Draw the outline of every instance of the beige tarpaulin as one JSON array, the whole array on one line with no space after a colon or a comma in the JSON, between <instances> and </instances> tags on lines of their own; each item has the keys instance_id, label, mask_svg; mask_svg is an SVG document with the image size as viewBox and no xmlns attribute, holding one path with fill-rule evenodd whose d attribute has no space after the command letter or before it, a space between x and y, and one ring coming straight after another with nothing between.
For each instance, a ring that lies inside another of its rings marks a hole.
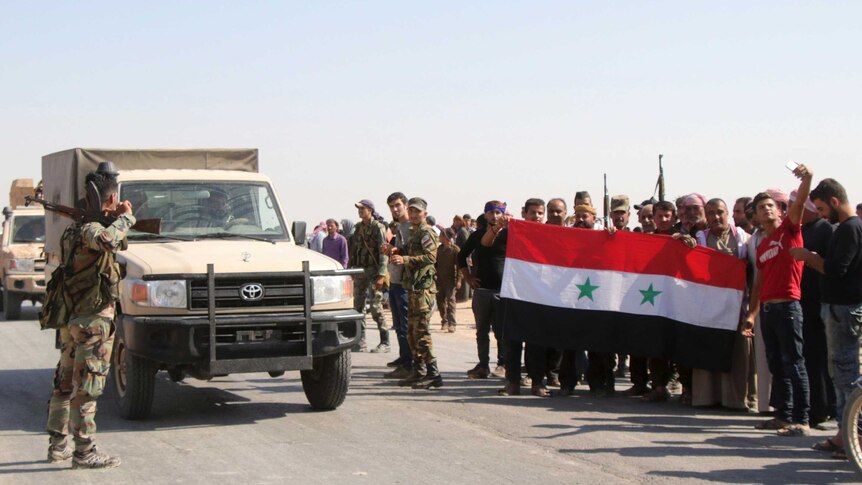
<instances>
[{"instance_id":1,"label":"beige tarpaulin","mask_svg":"<svg viewBox=\"0 0 862 485\"><path fill-rule=\"evenodd\" d=\"M76 148L42 156L42 178L44 186L44 196L47 201L74 207L84 196L83 184L87 173L95 170L100 162L112 161L120 173L124 170L153 169L181 169L258 171L258 149L117 149ZM50 212L46 214L46 252L56 252L56 246L63 231L70 221Z\"/></svg>"}]
</instances>

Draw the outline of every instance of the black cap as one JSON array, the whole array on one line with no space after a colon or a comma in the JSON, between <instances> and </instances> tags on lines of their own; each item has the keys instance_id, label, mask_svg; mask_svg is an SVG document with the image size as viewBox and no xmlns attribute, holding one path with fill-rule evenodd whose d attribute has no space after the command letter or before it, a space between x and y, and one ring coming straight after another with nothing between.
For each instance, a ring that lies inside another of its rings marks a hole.
<instances>
[{"instance_id":1,"label":"black cap","mask_svg":"<svg viewBox=\"0 0 862 485\"><path fill-rule=\"evenodd\" d=\"M104 162L100 162L96 170L96 173L117 177L119 173L112 161L105 161Z\"/></svg>"},{"instance_id":2,"label":"black cap","mask_svg":"<svg viewBox=\"0 0 862 485\"><path fill-rule=\"evenodd\" d=\"M635 204L634 207L636 210L640 211L644 206L651 205L658 203L658 201L655 197L651 197L650 199L645 200L640 204Z\"/></svg>"}]
</instances>

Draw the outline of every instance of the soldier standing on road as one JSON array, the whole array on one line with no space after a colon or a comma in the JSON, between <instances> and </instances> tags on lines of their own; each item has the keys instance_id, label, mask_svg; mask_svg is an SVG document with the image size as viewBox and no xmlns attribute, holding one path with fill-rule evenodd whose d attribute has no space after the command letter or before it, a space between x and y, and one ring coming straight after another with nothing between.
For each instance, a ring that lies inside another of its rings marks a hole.
<instances>
[{"instance_id":1,"label":"soldier standing on road","mask_svg":"<svg viewBox=\"0 0 862 485\"><path fill-rule=\"evenodd\" d=\"M370 352L390 352L389 335L389 329L383 312L382 301L387 270L388 256L381 254L380 248L386 241L386 227L380 222L382 219L375 210L374 204L369 199L363 199L355 204L361 221L356 224L350 246L350 268L363 268L364 274L354 276L354 309L364 315L366 302L368 301L373 319L377 324L380 335L380 344ZM363 353L367 348L365 333L366 326L363 319L360 342L354 349Z\"/></svg>"},{"instance_id":2,"label":"soldier standing on road","mask_svg":"<svg viewBox=\"0 0 862 485\"><path fill-rule=\"evenodd\" d=\"M435 266L437 250L439 245L438 238L425 221L428 202L421 198L415 197L408 200L408 214L411 224L410 236L407 245L407 255L392 255L393 264L405 266L402 282L408 293L408 337L414 360L411 376L399 382L399 385L411 385L415 389L426 389L443 386L443 380L438 368L430 332L430 321L434 306L436 289L435 280ZM423 374L423 367L427 367L427 372Z\"/></svg>"},{"instance_id":3,"label":"soldier standing on road","mask_svg":"<svg viewBox=\"0 0 862 485\"><path fill-rule=\"evenodd\" d=\"M65 298L70 311L70 322L60 329L61 355L55 373L52 396L49 402L47 429L49 436L48 462L58 462L73 459L73 468L111 468L120 465L120 458L98 452L95 443L97 398L102 394L109 369L115 329L113 322L118 295L119 267L115 261L116 251L125 249L127 232L135 223L130 201L118 202L116 174L113 164L102 163L98 170L87 175L86 184L92 183L98 188L102 213L118 217L108 228L97 222L71 224L61 237L61 260L68 265L65 278ZM74 440L74 454L67 442L67 435L70 430Z\"/></svg>"}]
</instances>

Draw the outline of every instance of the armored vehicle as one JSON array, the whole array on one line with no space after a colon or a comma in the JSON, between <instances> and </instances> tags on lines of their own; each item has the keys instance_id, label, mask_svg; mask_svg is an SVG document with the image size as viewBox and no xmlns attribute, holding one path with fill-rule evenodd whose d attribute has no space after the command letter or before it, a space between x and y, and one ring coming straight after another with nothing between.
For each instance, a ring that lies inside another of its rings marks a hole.
<instances>
[{"instance_id":1,"label":"armored vehicle","mask_svg":"<svg viewBox=\"0 0 862 485\"><path fill-rule=\"evenodd\" d=\"M43 254L45 235L44 211L38 207L25 207L24 197L34 194L33 179L17 179L12 182L10 193L10 206L3 209L3 232L0 241L0 284L2 284L2 306L7 320L15 320L19 318L23 301L29 300L34 303L42 301L45 293L45 260Z\"/></svg>"}]
</instances>

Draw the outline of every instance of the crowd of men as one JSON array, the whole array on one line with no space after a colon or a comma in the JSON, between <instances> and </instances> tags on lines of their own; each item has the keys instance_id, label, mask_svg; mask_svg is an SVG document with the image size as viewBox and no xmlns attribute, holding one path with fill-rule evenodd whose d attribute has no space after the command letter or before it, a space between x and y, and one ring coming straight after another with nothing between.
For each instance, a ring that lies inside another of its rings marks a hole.
<instances>
[{"instance_id":1,"label":"crowd of men","mask_svg":"<svg viewBox=\"0 0 862 485\"><path fill-rule=\"evenodd\" d=\"M792 172L801 182L790 194L774 188L730 203L693 192L672 202L650 199L634 205L638 225L632 224L630 198L624 194L611 197L609 211L602 222L588 192L577 192L571 212L564 198L529 198L520 209L522 220L588 230L633 231L673 238L691 249L698 245L744 260L749 270L742 308L727 309L739 313L739 325L732 350L730 373L688 368L663 359L579 350L576 341L557 349L507 339L503 324L500 292L506 260L507 226L514 211L498 200L487 201L480 217L456 216L448 229L427 217L427 202L395 191L385 199L392 218L388 225L368 198L355 203L360 222L327 220L316 229L311 245L347 267L364 269L354 282L356 310L370 313L379 331L379 344L369 352L390 352L389 326L383 311L386 290L398 346L398 357L387 365L392 368L384 377L398 380L399 385L423 389L442 386L429 329L430 317L435 308L440 311L443 332L456 332L455 294L471 294L476 327L477 364L466 372L468 379L504 378L506 383L499 395L517 395L527 385L534 396L551 397L550 387L559 387L558 396L570 396L578 384L586 384L595 397L615 396L615 377L629 375L632 385L622 393L649 402L668 401L676 387L683 405L724 407L749 412L773 412L773 417L755 426L785 436L808 435L810 428L832 419L840 421L853 382L859 377L859 349L862 319L862 204L852 207L843 186L831 177L823 180L812 190L813 171L801 164ZM840 432L812 447L844 458L844 443ZM364 329L355 351L368 351ZM492 330L497 346L492 367L490 337Z\"/></svg>"}]
</instances>

